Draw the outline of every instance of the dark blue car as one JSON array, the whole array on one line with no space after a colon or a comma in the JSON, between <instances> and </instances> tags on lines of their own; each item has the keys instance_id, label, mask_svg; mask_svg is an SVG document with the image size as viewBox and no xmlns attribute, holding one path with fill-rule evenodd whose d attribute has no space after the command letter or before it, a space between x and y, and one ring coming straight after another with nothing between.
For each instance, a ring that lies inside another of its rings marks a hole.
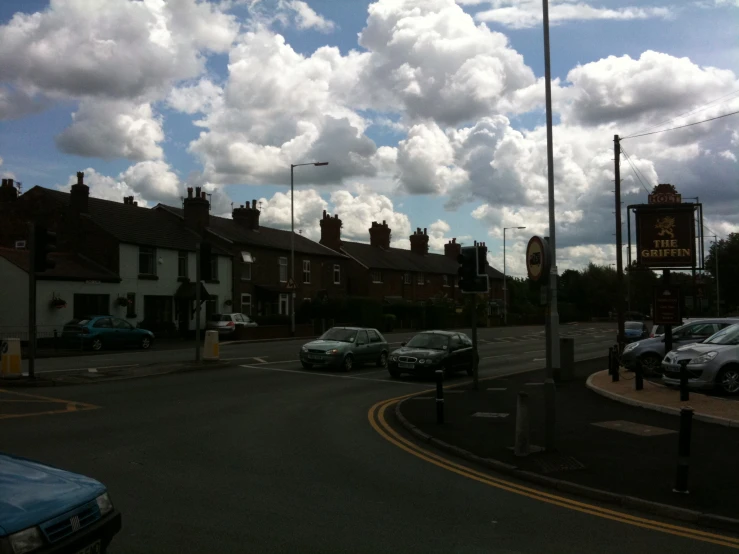
<instances>
[{"instance_id":1,"label":"dark blue car","mask_svg":"<svg viewBox=\"0 0 739 554\"><path fill-rule=\"evenodd\" d=\"M624 338L626 343L634 342L643 339L648 338L649 334L649 331L645 323L640 321L626 321L624 329Z\"/></svg>"},{"instance_id":2,"label":"dark blue car","mask_svg":"<svg viewBox=\"0 0 739 554\"><path fill-rule=\"evenodd\" d=\"M150 331L135 327L123 319L112 316L106 315L104 316L92 316L77 320L73 320L64 325L62 333L62 339L67 346L87 348L97 351L104 349L110 349L114 350L135 347L148 350L152 345L154 340L154 334Z\"/></svg>"},{"instance_id":3,"label":"dark blue car","mask_svg":"<svg viewBox=\"0 0 739 554\"><path fill-rule=\"evenodd\" d=\"M0 454L0 552L16 554L44 554L55 553L100 554L105 552L113 537L121 528L121 515L114 508L105 486L94 479L21 458Z\"/></svg>"}]
</instances>

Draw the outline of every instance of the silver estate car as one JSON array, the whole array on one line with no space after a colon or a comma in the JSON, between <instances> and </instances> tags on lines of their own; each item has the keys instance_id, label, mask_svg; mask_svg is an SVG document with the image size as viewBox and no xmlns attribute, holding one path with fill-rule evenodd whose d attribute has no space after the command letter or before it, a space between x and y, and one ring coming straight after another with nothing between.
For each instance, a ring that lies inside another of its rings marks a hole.
<instances>
[{"instance_id":1,"label":"silver estate car","mask_svg":"<svg viewBox=\"0 0 739 554\"><path fill-rule=\"evenodd\" d=\"M664 336L640 340L626 345L621 356L621 364L628 369L635 370L639 364L646 375L652 375L661 371L661 363L666 353L665 349ZM739 323L739 319L733 318L706 318L694 320L673 329L673 349L688 344L701 342L724 328L734 324Z\"/></svg>"},{"instance_id":2,"label":"silver estate car","mask_svg":"<svg viewBox=\"0 0 739 554\"><path fill-rule=\"evenodd\" d=\"M725 328L710 337L701 343L686 345L673 350L666 355L662 363L663 373L663 382L668 385L680 385L680 361L690 360L687 365L689 388L700 389L712 389L717 387L724 393L734 395L739 393L739 323Z\"/></svg>"}]
</instances>

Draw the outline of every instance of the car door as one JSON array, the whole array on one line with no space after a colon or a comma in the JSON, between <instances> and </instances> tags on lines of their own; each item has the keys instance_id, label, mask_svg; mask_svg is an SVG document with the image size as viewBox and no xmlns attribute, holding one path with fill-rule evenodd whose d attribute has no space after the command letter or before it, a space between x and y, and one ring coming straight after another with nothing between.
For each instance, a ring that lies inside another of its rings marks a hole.
<instances>
[{"instance_id":1,"label":"car door","mask_svg":"<svg viewBox=\"0 0 739 554\"><path fill-rule=\"evenodd\" d=\"M114 318L112 321L116 343L121 346L130 346L136 344L138 337L133 326L124 320L119 318Z\"/></svg>"},{"instance_id":2,"label":"car door","mask_svg":"<svg viewBox=\"0 0 739 554\"><path fill-rule=\"evenodd\" d=\"M360 363L364 363L369 361L371 356L368 335L366 330L361 330L357 332L357 336L355 344L355 361Z\"/></svg>"},{"instance_id":3,"label":"car door","mask_svg":"<svg viewBox=\"0 0 739 554\"><path fill-rule=\"evenodd\" d=\"M103 342L107 348L115 348L119 346L119 344L115 330L112 324L111 318L106 317L96 320L93 326L95 333Z\"/></svg>"},{"instance_id":4,"label":"car door","mask_svg":"<svg viewBox=\"0 0 739 554\"><path fill-rule=\"evenodd\" d=\"M472 340L466 335L461 332L459 335L462 342L464 355L464 368L472 367L474 359L474 352Z\"/></svg>"},{"instance_id":5,"label":"car door","mask_svg":"<svg viewBox=\"0 0 739 554\"><path fill-rule=\"evenodd\" d=\"M448 366L454 371L458 371L464 368L464 348L461 339L458 335L452 335L449 340L448 347L449 357Z\"/></svg>"},{"instance_id":6,"label":"car door","mask_svg":"<svg viewBox=\"0 0 739 554\"><path fill-rule=\"evenodd\" d=\"M678 345L682 345L700 342L704 340L713 334L718 330L716 325L712 323L696 323L687 325L673 339L674 348Z\"/></svg>"},{"instance_id":7,"label":"car door","mask_svg":"<svg viewBox=\"0 0 739 554\"><path fill-rule=\"evenodd\" d=\"M369 339L369 353L371 361L378 361L383 350L383 346L381 338L378 333L378 332L372 329L368 329L367 332Z\"/></svg>"},{"instance_id":8,"label":"car door","mask_svg":"<svg viewBox=\"0 0 739 554\"><path fill-rule=\"evenodd\" d=\"M232 319L235 323L236 328L246 327L246 323L244 319L242 314L238 313L234 313L236 314L232 314Z\"/></svg>"}]
</instances>

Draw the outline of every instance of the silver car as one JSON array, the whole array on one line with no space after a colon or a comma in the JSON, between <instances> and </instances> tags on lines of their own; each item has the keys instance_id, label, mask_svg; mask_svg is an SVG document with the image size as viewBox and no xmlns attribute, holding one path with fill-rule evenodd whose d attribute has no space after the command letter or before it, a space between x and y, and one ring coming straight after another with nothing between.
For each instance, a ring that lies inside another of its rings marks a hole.
<instances>
[{"instance_id":1,"label":"silver car","mask_svg":"<svg viewBox=\"0 0 739 554\"><path fill-rule=\"evenodd\" d=\"M663 373L663 382L668 385L680 385L680 361L689 360L686 368L688 373L688 387L696 389L712 389L717 387L724 393L733 395L739 393L739 323L724 328L701 343L686 345L669 352L662 363Z\"/></svg>"},{"instance_id":2,"label":"silver car","mask_svg":"<svg viewBox=\"0 0 739 554\"><path fill-rule=\"evenodd\" d=\"M647 376L661 372L661 363L666 353L665 348L664 336L646 339L631 343L626 346L621 356L621 365L632 371L640 367ZM678 347L688 344L701 342L722 329L734 324L739 323L739 319L733 318L705 318L695 320L673 329L673 347Z\"/></svg>"},{"instance_id":3,"label":"silver car","mask_svg":"<svg viewBox=\"0 0 739 554\"><path fill-rule=\"evenodd\" d=\"M214 330L218 331L219 335L230 335L236 332L237 328L256 327L257 323L250 319L247 315L239 313L231 313L229 314L212 314L209 318L206 327L207 330Z\"/></svg>"}]
</instances>

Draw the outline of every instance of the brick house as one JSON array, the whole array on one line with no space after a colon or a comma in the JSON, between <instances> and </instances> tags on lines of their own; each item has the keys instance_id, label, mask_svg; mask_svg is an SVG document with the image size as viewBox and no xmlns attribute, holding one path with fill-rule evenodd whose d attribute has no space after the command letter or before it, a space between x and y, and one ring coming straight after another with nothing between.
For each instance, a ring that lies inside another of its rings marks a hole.
<instances>
[{"instance_id":1,"label":"brick house","mask_svg":"<svg viewBox=\"0 0 739 554\"><path fill-rule=\"evenodd\" d=\"M390 247L392 232L386 222L373 222L369 230L370 244L342 240L341 235L342 222L337 215L331 216L324 211L321 221L321 244L350 257L348 291L349 295L370 297L383 301L402 299L413 301L423 301L433 298L444 298L460 302L463 296L457 285L458 259L462 245L453 239L446 244L444 254L429 253L427 230L419 228L410 236L411 250ZM490 278L490 300L502 299L502 274L488 265L488 274Z\"/></svg>"},{"instance_id":2,"label":"brick house","mask_svg":"<svg viewBox=\"0 0 739 554\"><path fill-rule=\"evenodd\" d=\"M78 180L69 193L35 186L23 195L12 194L6 179L0 194L0 247L25 248L22 241L27 239L29 221L35 220L57 233L58 253L73 256L77 264L66 264L65 285L58 284L52 294L64 290L68 307L49 314L49 301L39 288L37 319L39 326L52 325L59 327L63 322L86 315L116 315L134 324L144 322L157 333L157 328L183 331L195 329L195 289L193 279L195 272L195 250L200 237L180 221L163 216L157 211L137 206L132 197L117 202L90 197L89 187L83 183L83 173L77 173ZM201 297L206 304L200 319L203 326L208 313L219 310L221 303L232 298L231 261L229 252L215 249L212 265L215 278L201 286ZM0 326L9 327L20 325L21 316L15 312L0 312ZM83 264L104 272L106 279L89 279ZM25 295L20 284L0 276L1 281L21 296ZM127 307L118 305L117 297L127 298ZM23 271L23 263L12 263ZM54 277L56 269L47 275ZM12 269L6 264L6 272Z\"/></svg>"},{"instance_id":3,"label":"brick house","mask_svg":"<svg viewBox=\"0 0 739 554\"><path fill-rule=\"evenodd\" d=\"M260 226L260 211L255 200L232 210L232 219L210 215L207 206L200 205L197 200L192 198L192 191L188 188L188 196L183 203L183 209L159 204L155 209L183 222L191 228L203 233L207 240L229 252L233 260L233 311L244 313L248 315L290 315L289 301L293 289L287 288L291 273L290 262L290 231ZM296 310L303 301L310 301L320 295L336 298L346 296L349 261L348 257L299 234L294 234Z\"/></svg>"}]
</instances>

